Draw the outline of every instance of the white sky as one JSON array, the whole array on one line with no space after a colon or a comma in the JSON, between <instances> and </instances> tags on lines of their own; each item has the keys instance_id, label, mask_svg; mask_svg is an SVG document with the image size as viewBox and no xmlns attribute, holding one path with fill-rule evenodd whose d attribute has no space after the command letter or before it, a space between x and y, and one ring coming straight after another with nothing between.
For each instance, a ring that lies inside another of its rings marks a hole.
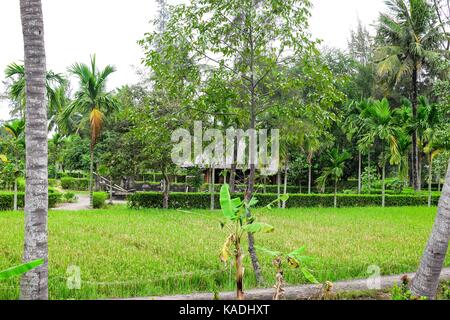
<instances>
[{"instance_id":1,"label":"white sky","mask_svg":"<svg viewBox=\"0 0 450 320\"><path fill-rule=\"evenodd\" d=\"M110 89L129 83L135 82L137 78L133 66L139 66L142 56L142 52L136 41L142 38L144 33L150 30L149 22L157 13L156 0L42 0L44 13L47 61L48 68L56 72L65 73L68 66L76 62L88 62L90 54L97 53L97 63L102 67L106 64L113 64L119 70L111 76L109 84ZM313 0L314 6L310 23L313 36L324 40L325 45L345 49L349 35L349 31L356 26L358 17L365 24L370 25L377 17L379 12L383 10L383 0ZM2 47L0 51L0 92L5 91L1 83L4 79L3 71L8 64L14 61L19 62L23 60L23 48L19 7L19 0L0 0L0 26ZM0 119L9 119L9 113L6 101L0 101ZM184 0L169 0L170 4L178 3Z\"/></svg>"}]
</instances>

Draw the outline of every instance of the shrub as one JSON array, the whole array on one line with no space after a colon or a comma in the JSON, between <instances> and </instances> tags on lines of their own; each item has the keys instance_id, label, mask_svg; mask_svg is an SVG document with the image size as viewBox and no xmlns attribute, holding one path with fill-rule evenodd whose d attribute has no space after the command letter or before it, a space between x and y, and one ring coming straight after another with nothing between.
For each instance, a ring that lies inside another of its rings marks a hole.
<instances>
[{"instance_id":1,"label":"shrub","mask_svg":"<svg viewBox=\"0 0 450 320\"><path fill-rule=\"evenodd\" d=\"M0 210L2 211L13 210L14 197L14 193L12 192L4 192L0 193ZM51 208L55 207L57 203L61 202L61 193L55 192L49 192L48 197L48 202L49 208ZM24 193L19 191L18 196L18 205L19 209L24 207Z\"/></svg>"},{"instance_id":2,"label":"shrub","mask_svg":"<svg viewBox=\"0 0 450 320\"><path fill-rule=\"evenodd\" d=\"M70 203L75 201L76 196L75 193L71 192L65 192L62 196L64 200L65 201Z\"/></svg>"},{"instance_id":3,"label":"shrub","mask_svg":"<svg viewBox=\"0 0 450 320\"><path fill-rule=\"evenodd\" d=\"M83 178L79 179L77 178L67 177L63 177L65 178L61 178L61 185L63 189L70 190L87 191L89 187L89 179Z\"/></svg>"},{"instance_id":4,"label":"shrub","mask_svg":"<svg viewBox=\"0 0 450 320\"><path fill-rule=\"evenodd\" d=\"M55 179L50 178L49 177L48 182L49 187L57 187L58 183L59 182Z\"/></svg>"},{"instance_id":5,"label":"shrub","mask_svg":"<svg viewBox=\"0 0 450 320\"><path fill-rule=\"evenodd\" d=\"M210 195L206 193L171 193L169 197L169 208L206 209L210 208ZM313 207L334 207L333 195L321 194L314 194L310 195L302 194L291 194L286 204L286 208ZM382 201L382 195L354 195L338 194L337 199L338 207L357 207L380 206ZM128 203L131 208L161 208L163 197L161 193L153 192L138 192L128 196ZM427 196L405 195L386 195L386 206L396 207L397 206L418 206L427 205ZM266 206L276 198L276 194L256 194L258 201L257 207ZM439 195L433 195L432 200L433 205L437 205L439 199ZM220 198L216 194L216 204ZM243 197L243 194L236 194L237 197Z\"/></svg>"},{"instance_id":6,"label":"shrub","mask_svg":"<svg viewBox=\"0 0 450 320\"><path fill-rule=\"evenodd\" d=\"M96 209L102 208L105 206L105 202L108 197L108 194L104 192L94 192L93 195L93 207Z\"/></svg>"}]
</instances>

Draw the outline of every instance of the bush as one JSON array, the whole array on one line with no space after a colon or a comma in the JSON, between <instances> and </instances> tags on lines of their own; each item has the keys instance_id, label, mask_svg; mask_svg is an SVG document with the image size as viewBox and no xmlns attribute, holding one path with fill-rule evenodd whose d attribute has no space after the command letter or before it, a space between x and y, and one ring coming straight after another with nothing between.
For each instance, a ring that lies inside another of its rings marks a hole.
<instances>
[{"instance_id":1,"label":"bush","mask_svg":"<svg viewBox=\"0 0 450 320\"><path fill-rule=\"evenodd\" d=\"M65 178L61 178L61 184L62 188L68 190L87 191L89 188L89 179L83 178L79 179L77 178L67 177L63 177Z\"/></svg>"},{"instance_id":2,"label":"bush","mask_svg":"<svg viewBox=\"0 0 450 320\"><path fill-rule=\"evenodd\" d=\"M49 177L48 182L49 187L57 187L58 185L58 181L55 179L50 178Z\"/></svg>"},{"instance_id":3,"label":"bush","mask_svg":"<svg viewBox=\"0 0 450 320\"><path fill-rule=\"evenodd\" d=\"M210 208L210 194L204 193L171 193L169 197L169 208L204 209ZM291 194L286 204L287 208L312 207L334 207L334 202L333 195L316 194L309 195L299 194ZM338 194L337 199L338 207L357 207L380 206L382 201L381 195L352 195ZM128 203L130 208L162 208L163 197L161 193L151 192L138 192L128 196ZM386 206L394 207L399 206L418 206L427 205L427 196L405 195L386 195ZM258 207L266 206L277 198L277 194L257 194L256 197L259 201L257 205ZM439 195L433 195L432 200L433 205L437 205L439 200ZM216 203L219 204L219 195L216 193ZM243 194L237 194L234 196L243 198Z\"/></svg>"},{"instance_id":4,"label":"bush","mask_svg":"<svg viewBox=\"0 0 450 320\"><path fill-rule=\"evenodd\" d=\"M105 202L108 197L108 194L104 192L94 192L93 195L93 206L95 209L99 209L105 207Z\"/></svg>"},{"instance_id":5,"label":"bush","mask_svg":"<svg viewBox=\"0 0 450 320\"><path fill-rule=\"evenodd\" d=\"M2 211L13 210L14 206L14 193L12 192L4 192L0 193L0 210ZM61 193L55 192L49 192L48 197L48 202L49 208L51 208L55 207L57 203L61 202ZM24 193L19 191L18 196L18 207L23 209L24 205Z\"/></svg>"},{"instance_id":6,"label":"bush","mask_svg":"<svg viewBox=\"0 0 450 320\"><path fill-rule=\"evenodd\" d=\"M71 203L75 201L76 197L75 193L71 192L65 192L62 196L64 201L67 202Z\"/></svg>"}]
</instances>

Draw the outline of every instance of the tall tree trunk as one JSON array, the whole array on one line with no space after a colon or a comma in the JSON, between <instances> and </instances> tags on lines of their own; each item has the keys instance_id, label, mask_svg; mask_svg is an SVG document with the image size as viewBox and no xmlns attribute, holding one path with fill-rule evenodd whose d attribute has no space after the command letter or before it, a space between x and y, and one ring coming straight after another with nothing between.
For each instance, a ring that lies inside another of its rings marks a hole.
<instances>
[{"instance_id":1,"label":"tall tree trunk","mask_svg":"<svg viewBox=\"0 0 450 320\"><path fill-rule=\"evenodd\" d=\"M169 201L170 185L170 181L169 177L165 171L163 171L163 179L164 183L163 190L163 209L168 209L169 207Z\"/></svg>"},{"instance_id":2,"label":"tall tree trunk","mask_svg":"<svg viewBox=\"0 0 450 320\"><path fill-rule=\"evenodd\" d=\"M277 198L280 198L281 194L281 173L280 168L277 173ZM281 208L281 205L278 201L278 208Z\"/></svg>"},{"instance_id":3,"label":"tall tree trunk","mask_svg":"<svg viewBox=\"0 0 450 320\"><path fill-rule=\"evenodd\" d=\"M93 180L94 162L94 146L92 142L91 141L90 154L90 163L89 182L89 190L90 204L90 208L93 209L94 208L93 197L94 182Z\"/></svg>"},{"instance_id":4,"label":"tall tree trunk","mask_svg":"<svg viewBox=\"0 0 450 320\"><path fill-rule=\"evenodd\" d=\"M308 155L308 194L311 194L312 176L312 155Z\"/></svg>"},{"instance_id":5,"label":"tall tree trunk","mask_svg":"<svg viewBox=\"0 0 450 320\"><path fill-rule=\"evenodd\" d=\"M236 140L234 144L233 157L233 161L231 166L230 179L230 192L232 195L235 191L236 177L237 159L237 153L238 145L237 147L237 142ZM233 139L237 140L236 138Z\"/></svg>"},{"instance_id":6,"label":"tall tree trunk","mask_svg":"<svg viewBox=\"0 0 450 320\"><path fill-rule=\"evenodd\" d=\"M418 270L412 282L411 290L414 295L419 296L424 296L434 300L439 283L439 279L447 251L450 238L450 160L445 183L439 203L438 211L433 228L424 253Z\"/></svg>"},{"instance_id":7,"label":"tall tree trunk","mask_svg":"<svg viewBox=\"0 0 450 320\"><path fill-rule=\"evenodd\" d=\"M362 184L361 186L361 182L362 164L362 155L361 151L359 151L358 156L358 194L361 194Z\"/></svg>"},{"instance_id":8,"label":"tall tree trunk","mask_svg":"<svg viewBox=\"0 0 450 320\"><path fill-rule=\"evenodd\" d=\"M422 189L422 156L421 152L418 152L418 185L418 191L420 192Z\"/></svg>"},{"instance_id":9,"label":"tall tree trunk","mask_svg":"<svg viewBox=\"0 0 450 320\"><path fill-rule=\"evenodd\" d=\"M16 211L18 210L18 185L17 187L18 182L18 178L16 177L15 176L14 185L14 195L13 206L13 210Z\"/></svg>"},{"instance_id":10,"label":"tall tree trunk","mask_svg":"<svg viewBox=\"0 0 450 320\"><path fill-rule=\"evenodd\" d=\"M386 165L387 164L383 163L382 170L382 206L384 209L385 205L385 177Z\"/></svg>"},{"instance_id":11,"label":"tall tree trunk","mask_svg":"<svg viewBox=\"0 0 450 320\"><path fill-rule=\"evenodd\" d=\"M334 208L337 208L337 179L335 179L334 192Z\"/></svg>"},{"instance_id":12,"label":"tall tree trunk","mask_svg":"<svg viewBox=\"0 0 450 320\"><path fill-rule=\"evenodd\" d=\"M110 180L109 191L110 195L109 198L109 204L113 204L113 180L112 176L110 176Z\"/></svg>"},{"instance_id":13,"label":"tall tree trunk","mask_svg":"<svg viewBox=\"0 0 450 320\"><path fill-rule=\"evenodd\" d=\"M429 160L429 170L428 187L428 207L431 207L432 193L432 165L433 159L432 154L430 151Z\"/></svg>"},{"instance_id":14,"label":"tall tree trunk","mask_svg":"<svg viewBox=\"0 0 450 320\"><path fill-rule=\"evenodd\" d=\"M23 261L27 262L37 259L44 259L45 263L41 266L26 273L21 279L20 292L20 298L26 300L48 300L48 225L47 221L48 211L48 168L47 111L45 77L46 77L46 63L44 37L44 26L41 0L20 0L20 8L24 43L26 92L26 126L25 130L26 150L26 173L25 210L25 240Z\"/></svg>"},{"instance_id":15,"label":"tall tree trunk","mask_svg":"<svg viewBox=\"0 0 450 320\"><path fill-rule=\"evenodd\" d=\"M370 195L371 192L371 158L370 149L368 152L368 178L367 176L368 182L368 189Z\"/></svg>"},{"instance_id":16,"label":"tall tree trunk","mask_svg":"<svg viewBox=\"0 0 450 320\"><path fill-rule=\"evenodd\" d=\"M288 175L288 159L286 159L284 171L284 187L283 194L286 195L287 193ZM283 201L282 204L282 208L285 209L286 207L286 201Z\"/></svg>"},{"instance_id":17,"label":"tall tree trunk","mask_svg":"<svg viewBox=\"0 0 450 320\"><path fill-rule=\"evenodd\" d=\"M418 149L418 144L417 140L418 136L418 132L416 129L412 134L412 179L414 190L417 191L419 190L419 182L420 184L419 175ZM412 97L412 101L413 123L417 119L417 115L418 93L418 72L417 67L414 67L412 74L412 84L413 88Z\"/></svg>"},{"instance_id":18,"label":"tall tree trunk","mask_svg":"<svg viewBox=\"0 0 450 320\"><path fill-rule=\"evenodd\" d=\"M215 209L215 203L214 198L215 190L215 169L216 168L212 167L210 169L211 174L210 175L210 209L213 210Z\"/></svg>"}]
</instances>

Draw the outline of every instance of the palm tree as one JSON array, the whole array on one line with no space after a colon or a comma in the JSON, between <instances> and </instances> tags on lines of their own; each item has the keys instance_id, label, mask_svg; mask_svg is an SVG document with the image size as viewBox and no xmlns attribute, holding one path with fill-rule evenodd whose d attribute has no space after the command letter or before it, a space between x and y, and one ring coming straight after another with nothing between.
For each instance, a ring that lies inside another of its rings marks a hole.
<instances>
[{"instance_id":1,"label":"palm tree","mask_svg":"<svg viewBox=\"0 0 450 320\"><path fill-rule=\"evenodd\" d=\"M436 104L430 104L425 97L421 96L419 99L419 104L417 122L416 126L420 137L420 144L423 148L423 150L428 157L428 171L429 175L428 180L428 206L431 207L431 191L433 162L434 157L438 155L445 147L444 146L445 142L443 140L448 137L442 137L441 132L446 132L447 121L445 120L445 116L441 114Z\"/></svg>"},{"instance_id":2,"label":"palm tree","mask_svg":"<svg viewBox=\"0 0 450 320\"><path fill-rule=\"evenodd\" d=\"M21 299L44 300L48 299L48 241L47 226L48 204L48 156L47 133L46 74L46 61L44 37L44 25L41 0L20 0L20 7L24 45L24 55L26 98L26 107L25 118L26 128L25 132L26 150L26 173L25 212L25 231L24 262L29 262L38 259L44 259L45 263L39 267L28 272L21 279Z\"/></svg>"},{"instance_id":3,"label":"palm tree","mask_svg":"<svg viewBox=\"0 0 450 320\"><path fill-rule=\"evenodd\" d=\"M18 193L17 186L18 179L20 174L20 170L19 165L21 157L21 152L25 147L24 135L25 129L25 124L24 120L18 119L5 124L3 126L5 130L10 136L9 145L12 153L14 157L14 204L13 206L15 212L18 208L17 193Z\"/></svg>"},{"instance_id":4,"label":"palm tree","mask_svg":"<svg viewBox=\"0 0 450 320\"><path fill-rule=\"evenodd\" d=\"M93 209L93 182L94 160L94 148L99 137L104 123L105 116L118 108L118 102L115 98L112 93L106 90L106 83L109 76L116 71L115 67L108 65L102 71L97 68L95 55L93 55L89 66L82 63L76 63L69 68L69 72L78 78L79 82L79 88L75 95L74 99L62 113L62 119L67 120L71 118L74 114L82 115L84 121L80 121L80 125L84 125L89 120L91 141L90 146L90 173L89 182L90 204Z\"/></svg>"},{"instance_id":5,"label":"palm tree","mask_svg":"<svg viewBox=\"0 0 450 320\"><path fill-rule=\"evenodd\" d=\"M363 126L365 133L360 140L359 144L367 145L372 143L377 139L381 141L385 146L389 146L389 150L384 149L380 157L380 163L382 167L382 206L385 207L385 187L386 165L387 160L390 159L390 165L399 164L401 159L400 153L398 147L399 128L395 124L395 119L393 111L391 110L387 99L382 99L384 100L371 102L367 108L363 110L362 116L364 120Z\"/></svg>"},{"instance_id":6,"label":"palm tree","mask_svg":"<svg viewBox=\"0 0 450 320\"><path fill-rule=\"evenodd\" d=\"M24 118L24 113L26 97L25 68L22 64L12 63L7 66L5 73L5 78L11 80L12 82L8 89L8 93L12 100L17 102L17 108L12 113L18 113L23 120ZM55 73L52 71L47 71L45 80L46 82L47 99L49 103L48 114L49 112L49 119L55 116L55 110L51 107L57 103L58 95L58 91L67 86L67 82L61 74Z\"/></svg>"},{"instance_id":7,"label":"palm tree","mask_svg":"<svg viewBox=\"0 0 450 320\"><path fill-rule=\"evenodd\" d=\"M341 151L337 148L335 148L326 154L329 162L329 165L326 167L324 169L321 176L317 179L317 183L324 189L329 178L331 178L334 182L334 207L337 208L337 189L338 183L341 179L344 173L345 165L346 161L351 160L351 154L345 150Z\"/></svg>"},{"instance_id":8,"label":"palm tree","mask_svg":"<svg viewBox=\"0 0 450 320\"><path fill-rule=\"evenodd\" d=\"M347 134L347 138L350 142L356 137L359 141L359 139L363 134L363 123L364 119L362 117L363 112L372 101L365 99L361 101L353 101L348 104L346 111L346 116L344 121L342 124L342 130ZM360 194L362 190L362 156L363 152L368 152L367 153L370 158L370 146L359 144L357 144L358 154L358 194ZM370 160L369 162L369 168L370 166Z\"/></svg>"},{"instance_id":9,"label":"palm tree","mask_svg":"<svg viewBox=\"0 0 450 320\"><path fill-rule=\"evenodd\" d=\"M450 161L449 164L444 187L441 196L439 204L438 211L432 231L431 235L426 246L419 268L412 282L411 291L415 296L427 297L432 300L436 295L439 283L440 274L442 269L447 252L450 239Z\"/></svg>"},{"instance_id":10,"label":"palm tree","mask_svg":"<svg viewBox=\"0 0 450 320\"><path fill-rule=\"evenodd\" d=\"M412 102L413 120L417 119L418 91L419 80L425 69L439 60L442 54L449 54L440 48L442 40L448 37L442 30L432 6L427 0L389 0L385 2L389 9L389 13L380 15L377 30L377 38L378 46L376 50L375 59L377 63L377 70L380 77L391 80L397 84L403 79L409 77L412 85ZM413 161L412 172L412 180L415 190L419 190L420 182L418 152L417 131L413 131L412 136L412 157Z\"/></svg>"}]
</instances>

